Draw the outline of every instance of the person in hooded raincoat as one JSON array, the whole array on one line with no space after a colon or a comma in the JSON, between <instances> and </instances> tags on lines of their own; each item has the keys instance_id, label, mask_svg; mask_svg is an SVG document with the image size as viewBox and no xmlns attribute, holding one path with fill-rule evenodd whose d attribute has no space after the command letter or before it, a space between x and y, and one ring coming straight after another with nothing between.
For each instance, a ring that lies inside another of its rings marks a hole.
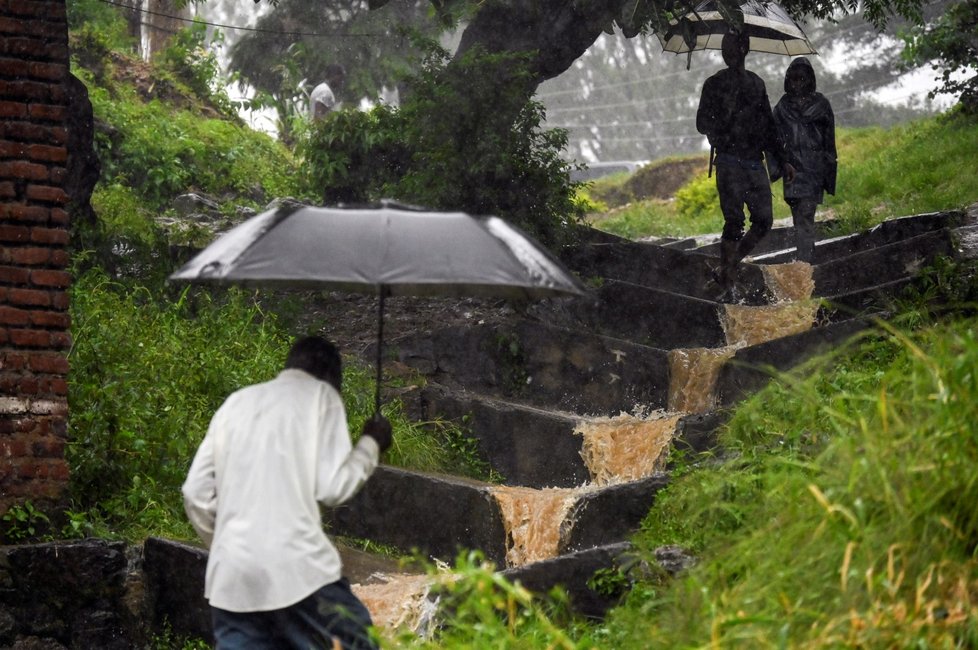
<instances>
[{"instance_id":1,"label":"person in hooded raincoat","mask_svg":"<svg viewBox=\"0 0 978 650\"><path fill-rule=\"evenodd\" d=\"M785 158L795 169L794 177L783 184L784 198L791 209L796 237L796 259L810 263L813 261L815 244L815 210L824 198L824 193L835 194L837 170L837 156L834 115L829 101L816 90L816 79L813 67L808 59L801 57L792 61L785 74L784 87L785 93L773 110L775 123L785 147Z\"/></svg>"}]
</instances>

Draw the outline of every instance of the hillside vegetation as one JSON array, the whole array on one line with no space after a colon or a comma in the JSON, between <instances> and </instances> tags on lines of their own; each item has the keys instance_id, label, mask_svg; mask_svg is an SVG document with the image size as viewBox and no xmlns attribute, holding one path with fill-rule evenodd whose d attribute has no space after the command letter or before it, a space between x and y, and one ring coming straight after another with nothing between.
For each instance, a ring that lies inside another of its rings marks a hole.
<instances>
[{"instance_id":1,"label":"hillside vegetation","mask_svg":"<svg viewBox=\"0 0 978 650\"><path fill-rule=\"evenodd\" d=\"M776 381L740 407L722 435L723 454L704 465L675 457L681 470L650 512L634 541L640 552L632 571L595 576L595 584L623 596L622 604L602 623L571 618L559 594L543 602L497 577L477 556L459 558L457 580L445 595L455 615L433 640L401 639L401 646L436 648L606 648L779 647L954 648L978 646L978 430L978 330L975 269L948 263L929 272L925 290L893 306L899 316L877 333ZM200 54L191 31L145 76L130 74L137 64L120 56L108 30L74 30L75 71L89 86L98 124L97 147L104 171L93 198L98 224L79 230L72 303L70 413L71 508L45 534L70 537L92 534L138 540L150 534L190 539L177 489L213 410L232 388L266 378L279 366L290 337L311 326L293 317L302 307L287 296L259 304L249 292L184 290L161 281L180 262L181 245L200 243L220 228L283 196L311 198L301 184L303 162L284 146L244 126L229 113L226 97L213 83L214 61ZM839 194L828 201L839 233L861 229L891 216L963 207L978 200L972 153L978 149L978 124L952 114L888 129L842 131ZM636 200L604 217L592 215L595 225L629 236L677 236L719 231L711 180L697 174L670 199ZM396 446L388 461L405 466L486 475L467 438L444 423L420 425L408 420L395 400L387 408L395 426ZM198 191L219 201L219 214L192 229L169 227L175 195ZM670 582L654 568L651 550L667 542L692 550L700 561L680 579ZM346 398L354 429L368 416L373 388L369 371L350 361ZM3 522L7 539L30 538L40 516L26 508Z\"/></svg>"},{"instance_id":2,"label":"hillside vegetation","mask_svg":"<svg viewBox=\"0 0 978 650\"><path fill-rule=\"evenodd\" d=\"M953 114L884 128L840 129L836 135L840 163L836 196L827 195L817 218L834 220L833 232L843 234L870 227L885 218L965 207L977 199L973 179L976 166L967 162L971 153L978 150L978 132L973 121ZM676 237L720 232L723 222L713 178L708 178L706 159L705 155L654 161L631 177L621 176L595 181L586 191L597 209L588 216L594 227L629 238ZM667 187L674 182L671 175L662 170L685 171L686 183L667 196L656 195L656 178L665 177ZM790 219L790 211L781 197L782 187L780 182L773 184L775 219ZM651 184L642 182L643 175L653 179Z\"/></svg>"}]
</instances>

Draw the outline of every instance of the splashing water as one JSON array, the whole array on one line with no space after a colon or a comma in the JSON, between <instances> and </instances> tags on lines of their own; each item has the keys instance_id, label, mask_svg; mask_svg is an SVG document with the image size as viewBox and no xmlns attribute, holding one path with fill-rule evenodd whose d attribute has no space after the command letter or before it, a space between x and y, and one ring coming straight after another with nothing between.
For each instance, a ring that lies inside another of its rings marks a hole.
<instances>
[{"instance_id":1,"label":"splashing water","mask_svg":"<svg viewBox=\"0 0 978 650\"><path fill-rule=\"evenodd\" d=\"M768 291L773 298L774 303L810 300L814 290L813 267L805 262L797 261L793 263L769 265L763 265L761 269Z\"/></svg>"},{"instance_id":2,"label":"splashing water","mask_svg":"<svg viewBox=\"0 0 978 650\"><path fill-rule=\"evenodd\" d=\"M604 486L640 479L661 471L665 463L665 453L672 440L680 414L667 415L660 412L651 413L645 418L623 413L615 417L598 418L579 421L574 433L583 436L581 455L595 485Z\"/></svg>"},{"instance_id":3,"label":"splashing water","mask_svg":"<svg viewBox=\"0 0 978 650\"><path fill-rule=\"evenodd\" d=\"M748 346L762 343L809 330L814 324L819 305L816 301L810 301L790 302L771 305L751 306L732 304L725 304L720 315L728 346Z\"/></svg>"},{"instance_id":4,"label":"splashing water","mask_svg":"<svg viewBox=\"0 0 978 650\"><path fill-rule=\"evenodd\" d=\"M490 489L500 508L506 533L506 561L508 567L516 567L557 556L561 537L561 530L567 519L567 514L585 488L552 488L538 489L514 486L495 486Z\"/></svg>"},{"instance_id":5,"label":"splashing water","mask_svg":"<svg viewBox=\"0 0 978 650\"><path fill-rule=\"evenodd\" d=\"M354 593L365 605L370 613L374 623L378 628L388 631L407 629L417 633L421 632L432 615L435 604L428 600L427 596L433 583L433 578L425 574L379 574L380 581L367 584L355 584L351 586Z\"/></svg>"},{"instance_id":6,"label":"splashing water","mask_svg":"<svg viewBox=\"0 0 978 650\"><path fill-rule=\"evenodd\" d=\"M695 348L671 350L668 355L670 374L668 405L669 411L683 413L703 413L713 410L717 404L715 388L722 366L743 345L731 345L717 348Z\"/></svg>"}]
</instances>

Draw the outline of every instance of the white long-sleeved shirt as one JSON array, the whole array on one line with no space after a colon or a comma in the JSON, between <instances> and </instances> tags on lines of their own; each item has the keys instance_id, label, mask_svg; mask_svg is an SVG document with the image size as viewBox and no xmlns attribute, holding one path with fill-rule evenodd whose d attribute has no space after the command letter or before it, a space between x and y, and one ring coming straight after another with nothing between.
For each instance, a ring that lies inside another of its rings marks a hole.
<instances>
[{"instance_id":1,"label":"white long-sleeved shirt","mask_svg":"<svg viewBox=\"0 0 978 650\"><path fill-rule=\"evenodd\" d=\"M342 566L338 552L323 531L318 503L333 507L346 501L361 488L377 466L380 451L373 437L363 436L353 447L348 430L345 409L337 390L300 369L285 369L274 380L235 391L217 411L196 454L182 489L188 518L210 549L205 581L205 596L213 607L235 612L266 611L288 607L341 577Z\"/></svg>"}]
</instances>

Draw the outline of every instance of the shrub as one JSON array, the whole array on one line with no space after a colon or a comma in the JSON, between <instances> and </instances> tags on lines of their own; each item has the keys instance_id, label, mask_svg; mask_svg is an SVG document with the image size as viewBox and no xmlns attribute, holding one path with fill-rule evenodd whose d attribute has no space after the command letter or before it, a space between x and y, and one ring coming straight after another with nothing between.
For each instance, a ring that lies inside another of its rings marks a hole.
<instances>
[{"instance_id":1,"label":"shrub","mask_svg":"<svg viewBox=\"0 0 978 650\"><path fill-rule=\"evenodd\" d=\"M429 57L420 74L409 81L411 91L399 109L383 106L361 116L338 111L312 127L298 148L303 158L310 190L319 193L325 201L361 201L392 198L438 210L462 210L475 214L494 214L507 219L544 241L555 241L583 216L583 207L575 198L576 185L569 180L570 165L558 156L566 144L566 132L542 129L543 107L535 102L522 103L515 124L497 123L507 111L481 104L486 92L464 92L451 86L445 79L464 79L466 83L490 83L491 71L506 62L504 55L471 55L453 65L463 66L467 74L446 75L445 54L436 52ZM520 90L493 88L499 103L523 102ZM512 67L520 66L520 60L511 60Z\"/></svg>"}]
</instances>

